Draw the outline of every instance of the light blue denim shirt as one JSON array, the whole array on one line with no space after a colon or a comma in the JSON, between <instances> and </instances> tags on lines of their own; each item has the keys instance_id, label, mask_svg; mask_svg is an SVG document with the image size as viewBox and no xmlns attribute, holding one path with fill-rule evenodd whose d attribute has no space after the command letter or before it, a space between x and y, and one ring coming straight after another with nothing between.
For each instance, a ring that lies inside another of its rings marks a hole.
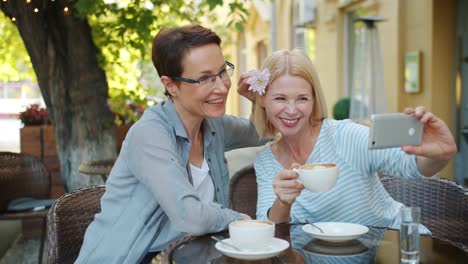
<instances>
[{"instance_id":1,"label":"light blue denim shirt","mask_svg":"<svg viewBox=\"0 0 468 264\"><path fill-rule=\"evenodd\" d=\"M188 169L190 142L172 101L168 100L147 110L139 121L132 126L127 135L118 158L106 183L106 190L101 200L101 213L97 214L85 233L84 242L76 263L138 263L148 251L161 251L172 241L186 235L194 235L215 232L225 229L230 222L240 219L239 213L228 209L229 174L224 152L236 148L261 144L254 127L249 120L226 115L218 119L207 119L203 120L204 153L215 188L215 201L209 204L201 202L191 183L191 177Z\"/></svg>"}]
</instances>

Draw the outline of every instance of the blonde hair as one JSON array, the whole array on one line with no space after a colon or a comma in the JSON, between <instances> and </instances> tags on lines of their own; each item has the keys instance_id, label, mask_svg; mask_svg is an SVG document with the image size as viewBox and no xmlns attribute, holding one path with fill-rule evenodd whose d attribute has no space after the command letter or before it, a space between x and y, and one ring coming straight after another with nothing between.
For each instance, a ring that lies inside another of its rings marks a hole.
<instances>
[{"instance_id":1,"label":"blonde hair","mask_svg":"<svg viewBox=\"0 0 468 264\"><path fill-rule=\"evenodd\" d=\"M314 104L311 116L309 120L310 124L313 125L317 122L321 121L327 117L327 108L316 69L309 57L302 51L297 49L296 49L290 51L284 50L276 51L265 59L261 68L261 70L268 69L271 75L268 83L266 89L267 90L273 81L284 75L297 76L309 82L312 88L312 95L314 99ZM263 138L276 136L278 132L267 118L265 109L259 103L260 95L256 92L256 99L252 111L251 119L259 135Z\"/></svg>"}]
</instances>

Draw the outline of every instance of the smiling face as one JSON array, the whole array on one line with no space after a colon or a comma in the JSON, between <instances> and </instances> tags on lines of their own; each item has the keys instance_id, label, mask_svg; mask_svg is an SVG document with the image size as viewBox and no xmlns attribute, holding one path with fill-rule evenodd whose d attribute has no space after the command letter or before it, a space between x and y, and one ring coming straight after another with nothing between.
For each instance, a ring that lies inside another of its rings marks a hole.
<instances>
[{"instance_id":1,"label":"smiling face","mask_svg":"<svg viewBox=\"0 0 468 264\"><path fill-rule=\"evenodd\" d=\"M295 136L310 130L310 124L309 120L311 117L314 105L314 101L311 84L301 77L288 75L283 75L274 80L269 86L265 95L261 98L259 103L265 108L266 116L269 122L281 133L283 137Z\"/></svg>"},{"instance_id":2,"label":"smiling face","mask_svg":"<svg viewBox=\"0 0 468 264\"><path fill-rule=\"evenodd\" d=\"M191 119L202 119L207 117L216 118L224 116L226 108L226 101L229 90L231 86L231 80L228 78L223 80L217 76L215 84L202 85L183 82L174 82L174 86L167 87L172 96L178 112L182 119L188 118ZM184 57L182 61L183 71L180 77L197 80L203 77L219 74L222 70L226 69L226 64L223 55L219 46L215 44L209 44L203 46L192 48Z\"/></svg>"}]
</instances>

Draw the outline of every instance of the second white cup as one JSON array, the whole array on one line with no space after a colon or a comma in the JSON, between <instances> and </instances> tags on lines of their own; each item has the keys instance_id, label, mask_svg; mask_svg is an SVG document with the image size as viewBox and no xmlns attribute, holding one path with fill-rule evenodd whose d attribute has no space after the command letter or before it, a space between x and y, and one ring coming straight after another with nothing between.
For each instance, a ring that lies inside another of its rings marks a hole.
<instances>
[{"instance_id":1,"label":"second white cup","mask_svg":"<svg viewBox=\"0 0 468 264\"><path fill-rule=\"evenodd\" d=\"M229 224L229 228L230 242L236 246L244 250L249 251L262 251L268 249L274 237L275 228L275 224L273 222L261 220L239 220L241 221L236 221Z\"/></svg>"}]
</instances>

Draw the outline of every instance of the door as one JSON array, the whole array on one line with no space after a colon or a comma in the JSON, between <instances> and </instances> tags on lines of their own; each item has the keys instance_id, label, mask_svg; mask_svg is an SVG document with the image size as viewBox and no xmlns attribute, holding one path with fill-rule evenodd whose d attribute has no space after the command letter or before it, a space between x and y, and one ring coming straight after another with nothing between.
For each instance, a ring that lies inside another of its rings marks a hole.
<instances>
[{"instance_id":1,"label":"door","mask_svg":"<svg viewBox=\"0 0 468 264\"><path fill-rule=\"evenodd\" d=\"M468 186L468 15L468 1L462 0L458 0L457 7L457 19L455 63L455 93L456 108L454 120L454 134L457 142L458 152L455 158L455 176L454 178L457 183Z\"/></svg>"}]
</instances>

